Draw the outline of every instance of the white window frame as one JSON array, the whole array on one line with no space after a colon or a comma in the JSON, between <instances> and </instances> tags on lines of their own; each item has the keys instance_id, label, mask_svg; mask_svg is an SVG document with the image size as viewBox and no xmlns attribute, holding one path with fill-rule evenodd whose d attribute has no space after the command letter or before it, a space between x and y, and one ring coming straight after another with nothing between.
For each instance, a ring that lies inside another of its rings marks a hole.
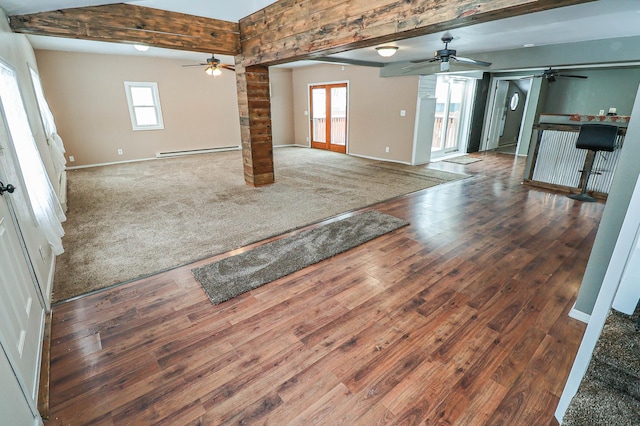
<instances>
[{"instance_id":1,"label":"white window frame","mask_svg":"<svg viewBox=\"0 0 640 426\"><path fill-rule=\"evenodd\" d=\"M125 89L132 127L133 131L158 130L163 130L164 127L157 82L137 82L125 81L124 83ZM134 105L132 99L131 88L151 88L153 99L153 105ZM136 118L135 109L137 107L154 107L157 125L139 125Z\"/></svg>"}]
</instances>

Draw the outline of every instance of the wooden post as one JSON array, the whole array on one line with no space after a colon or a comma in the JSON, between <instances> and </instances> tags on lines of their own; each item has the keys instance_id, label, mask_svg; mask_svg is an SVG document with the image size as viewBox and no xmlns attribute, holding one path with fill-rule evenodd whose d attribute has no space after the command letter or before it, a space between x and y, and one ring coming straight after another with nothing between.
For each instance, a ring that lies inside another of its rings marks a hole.
<instances>
[{"instance_id":1,"label":"wooden post","mask_svg":"<svg viewBox=\"0 0 640 426\"><path fill-rule=\"evenodd\" d=\"M273 148L272 141L270 91L268 67L260 65L245 67L242 56L237 56L236 61L236 74L243 160L245 181L250 186L260 186L274 183Z\"/></svg>"}]
</instances>

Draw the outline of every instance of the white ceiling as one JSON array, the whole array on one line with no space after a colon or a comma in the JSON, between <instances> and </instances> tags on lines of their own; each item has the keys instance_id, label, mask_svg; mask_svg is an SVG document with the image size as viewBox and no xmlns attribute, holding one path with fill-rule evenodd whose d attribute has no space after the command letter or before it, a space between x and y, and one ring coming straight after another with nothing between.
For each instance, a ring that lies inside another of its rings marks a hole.
<instances>
[{"instance_id":1,"label":"white ceiling","mask_svg":"<svg viewBox=\"0 0 640 426\"><path fill-rule=\"evenodd\" d=\"M593 2L450 30L454 38L450 48L457 49L459 55L465 57L475 52L484 52L522 48L526 43L539 46L640 35L640 0L599 0ZM230 21L236 21L274 2L273 0L188 0L141 0L126 3ZM195 52L184 52L167 49L152 48L144 53L137 52L130 45L48 37L28 36L36 49L77 51L98 53L157 56L202 61L208 56ZM389 43L400 48L393 58L383 59L378 56L374 48L359 49L334 55L332 57L385 63L430 58L435 50L442 48L440 33ZM31 13L65 8L114 3L102 0L77 1L71 0L0 0L0 6L8 15ZM232 57L220 57L224 62L232 62Z\"/></svg>"}]
</instances>

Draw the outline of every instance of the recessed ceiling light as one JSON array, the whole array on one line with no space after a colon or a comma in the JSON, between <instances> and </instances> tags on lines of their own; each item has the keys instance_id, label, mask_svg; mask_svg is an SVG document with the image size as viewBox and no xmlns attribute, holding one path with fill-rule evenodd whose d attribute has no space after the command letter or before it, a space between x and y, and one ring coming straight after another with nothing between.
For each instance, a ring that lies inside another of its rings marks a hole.
<instances>
[{"instance_id":1,"label":"recessed ceiling light","mask_svg":"<svg viewBox=\"0 0 640 426\"><path fill-rule=\"evenodd\" d=\"M141 52L145 52L150 49L148 45L134 44L134 48L139 51Z\"/></svg>"},{"instance_id":2,"label":"recessed ceiling light","mask_svg":"<svg viewBox=\"0 0 640 426\"><path fill-rule=\"evenodd\" d=\"M528 44L524 44L523 47L528 48L533 47L536 45L533 43L526 43Z\"/></svg>"}]
</instances>

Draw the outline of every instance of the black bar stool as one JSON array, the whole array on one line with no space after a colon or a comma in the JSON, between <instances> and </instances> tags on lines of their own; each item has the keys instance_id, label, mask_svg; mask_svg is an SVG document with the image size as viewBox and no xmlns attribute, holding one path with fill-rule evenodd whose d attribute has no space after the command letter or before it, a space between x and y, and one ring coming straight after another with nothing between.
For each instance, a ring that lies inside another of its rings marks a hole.
<instances>
[{"instance_id":1,"label":"black bar stool","mask_svg":"<svg viewBox=\"0 0 640 426\"><path fill-rule=\"evenodd\" d=\"M593 154L588 153L586 162L581 179L582 183L581 193L577 194L572 194L567 197L580 201L593 202L598 201L594 198L586 194L587 187L589 178L592 173L593 164L598 151L606 151L610 152L614 151L618 132L618 127L613 125L593 124L583 124L580 129L579 135L576 142L576 148L581 149L586 149L593 152Z\"/></svg>"}]
</instances>

